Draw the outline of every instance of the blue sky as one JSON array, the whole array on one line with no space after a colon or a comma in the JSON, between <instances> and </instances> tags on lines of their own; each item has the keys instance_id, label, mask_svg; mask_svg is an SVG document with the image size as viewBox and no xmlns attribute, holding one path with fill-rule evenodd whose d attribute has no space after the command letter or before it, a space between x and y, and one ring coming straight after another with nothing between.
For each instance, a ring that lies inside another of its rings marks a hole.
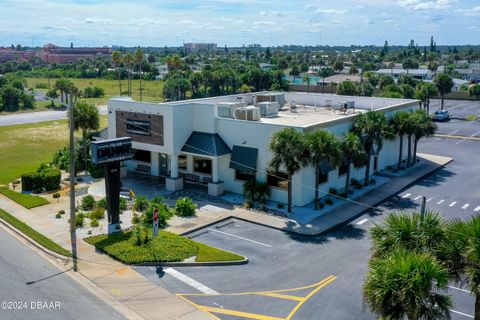
<instances>
[{"instance_id":1,"label":"blue sky","mask_svg":"<svg viewBox=\"0 0 480 320\"><path fill-rule=\"evenodd\" d=\"M0 46L20 43L26 45L42 45L49 42L66 46L72 41L75 46L125 45L130 46L177 46L185 42L216 42L220 46L240 46L244 44L258 43L267 46L290 44L308 45L325 44L333 45L368 44L382 45L386 39L391 44L408 44L412 38L420 45L428 44L431 34L439 44L479 44L480 34L480 1L474 0L307 0L164 0L157 1L95 0L0 0L1 15L0 24Z\"/></svg>"}]
</instances>

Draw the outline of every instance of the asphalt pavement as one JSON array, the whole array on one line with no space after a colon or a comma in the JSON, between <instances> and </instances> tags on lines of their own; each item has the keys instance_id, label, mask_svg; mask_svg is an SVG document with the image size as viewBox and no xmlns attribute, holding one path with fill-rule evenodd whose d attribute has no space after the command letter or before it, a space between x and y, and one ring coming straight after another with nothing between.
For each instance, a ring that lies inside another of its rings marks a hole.
<instances>
[{"instance_id":1,"label":"asphalt pavement","mask_svg":"<svg viewBox=\"0 0 480 320\"><path fill-rule=\"evenodd\" d=\"M6 232L0 228L0 319L5 320L32 320L63 320L67 319L78 320L101 319L116 320L125 318L119 314L57 268Z\"/></svg>"},{"instance_id":2,"label":"asphalt pavement","mask_svg":"<svg viewBox=\"0 0 480 320\"><path fill-rule=\"evenodd\" d=\"M371 244L368 234L369 228L375 224L383 222L387 212L418 210L423 196L427 197L427 208L439 212L443 217L467 219L480 211L480 191L477 186L480 176L480 141L440 138L434 137L420 142L419 152L451 157L454 161L403 190L346 226L316 238L299 237L277 230L241 221L224 222L201 230L192 235L198 241L247 256L250 261L247 265L227 267L210 267L168 268L139 267L135 269L154 282L189 301L196 306L220 319L376 319L362 299L362 287L367 270ZM455 299L451 313L452 319L473 319L474 299L465 284L451 283L448 293ZM472 135L478 123L451 120L449 129Z\"/></svg>"}]
</instances>

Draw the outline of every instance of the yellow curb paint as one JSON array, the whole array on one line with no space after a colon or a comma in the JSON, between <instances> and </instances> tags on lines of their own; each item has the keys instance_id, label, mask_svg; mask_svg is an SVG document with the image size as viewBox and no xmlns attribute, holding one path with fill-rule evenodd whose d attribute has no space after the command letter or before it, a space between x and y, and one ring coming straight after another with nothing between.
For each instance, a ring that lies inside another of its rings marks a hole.
<instances>
[{"instance_id":1,"label":"yellow curb paint","mask_svg":"<svg viewBox=\"0 0 480 320\"><path fill-rule=\"evenodd\" d=\"M276 298L290 300L299 301L303 301L304 298L302 297L294 296L290 295L286 295L278 293L270 292L266 292L264 293L257 293L256 295L273 297Z\"/></svg>"},{"instance_id":2,"label":"yellow curb paint","mask_svg":"<svg viewBox=\"0 0 480 320\"><path fill-rule=\"evenodd\" d=\"M273 317L265 315L253 313L244 312L233 310L219 308L209 307L201 307L201 310L211 313L211 312L221 314L231 315L241 317L252 319L263 320L286 320L283 318Z\"/></svg>"}]
</instances>

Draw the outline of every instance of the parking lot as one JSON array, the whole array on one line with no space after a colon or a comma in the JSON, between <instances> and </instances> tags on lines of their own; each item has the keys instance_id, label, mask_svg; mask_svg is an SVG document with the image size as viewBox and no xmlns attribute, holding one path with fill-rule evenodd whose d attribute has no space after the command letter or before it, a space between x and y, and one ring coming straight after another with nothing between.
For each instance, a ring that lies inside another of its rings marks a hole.
<instances>
[{"instance_id":1,"label":"parking lot","mask_svg":"<svg viewBox=\"0 0 480 320\"><path fill-rule=\"evenodd\" d=\"M197 241L248 256L249 264L239 266L170 268L138 267L137 270L150 279L218 319L376 319L362 299L362 287L370 254L369 228L375 223L382 223L386 212L419 209L423 195L427 198L427 208L439 212L446 218L467 218L480 211L480 191L478 187L480 176L480 141L439 138L430 138L420 143L419 152L448 156L455 159L452 163L408 187L376 208L370 209L351 223L319 237L309 238L296 236L277 230L238 220L227 221L198 231L190 236ZM452 319L473 319L474 299L466 287L452 282L448 292L455 299L451 314ZM464 126L475 126L479 124L457 120L449 123L457 132L469 132Z\"/></svg>"}]
</instances>

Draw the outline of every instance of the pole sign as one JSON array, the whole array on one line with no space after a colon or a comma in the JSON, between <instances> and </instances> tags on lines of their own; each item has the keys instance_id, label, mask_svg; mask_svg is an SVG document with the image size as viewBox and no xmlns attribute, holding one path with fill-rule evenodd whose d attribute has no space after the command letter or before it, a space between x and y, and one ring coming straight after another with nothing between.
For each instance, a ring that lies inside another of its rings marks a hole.
<instances>
[{"instance_id":1,"label":"pole sign","mask_svg":"<svg viewBox=\"0 0 480 320\"><path fill-rule=\"evenodd\" d=\"M158 208L155 208L153 216L153 238L155 238L158 234L159 229L158 214Z\"/></svg>"},{"instance_id":2,"label":"pole sign","mask_svg":"<svg viewBox=\"0 0 480 320\"><path fill-rule=\"evenodd\" d=\"M91 151L92 163L96 165L127 160L133 158L132 143L132 139L128 137L121 137L123 138L107 139L108 140L92 141L91 144Z\"/></svg>"}]
</instances>

